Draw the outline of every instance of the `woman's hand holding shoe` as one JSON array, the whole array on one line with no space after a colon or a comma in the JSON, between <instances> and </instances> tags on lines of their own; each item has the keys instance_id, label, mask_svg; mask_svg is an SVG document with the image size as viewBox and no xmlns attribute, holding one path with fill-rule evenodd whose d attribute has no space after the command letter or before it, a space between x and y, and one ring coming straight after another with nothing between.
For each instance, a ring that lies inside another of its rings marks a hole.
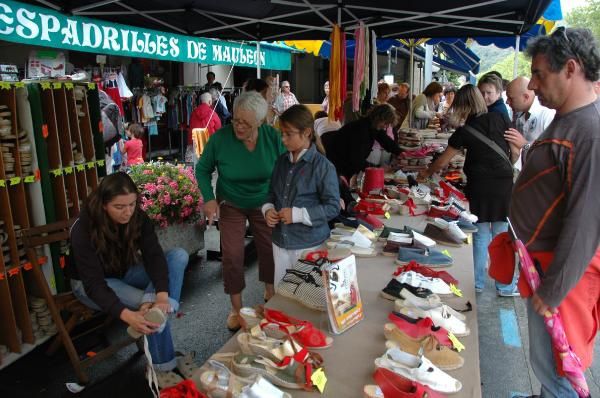
<instances>
[{"instance_id":1,"label":"woman's hand holding shoe","mask_svg":"<svg viewBox=\"0 0 600 398\"><path fill-rule=\"evenodd\" d=\"M146 335L154 333L161 325L154 323L149 321L144 318L144 314L140 311L132 311L128 309L124 309L121 313L120 318L132 328L136 331L142 334Z\"/></svg>"}]
</instances>

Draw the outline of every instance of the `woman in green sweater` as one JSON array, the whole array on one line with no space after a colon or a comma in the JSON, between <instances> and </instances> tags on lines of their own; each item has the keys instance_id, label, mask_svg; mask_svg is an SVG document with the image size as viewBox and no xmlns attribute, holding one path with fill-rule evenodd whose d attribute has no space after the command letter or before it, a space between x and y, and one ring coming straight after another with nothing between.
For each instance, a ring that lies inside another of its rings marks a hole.
<instances>
[{"instance_id":1,"label":"woman in green sweater","mask_svg":"<svg viewBox=\"0 0 600 398\"><path fill-rule=\"evenodd\" d=\"M259 280L265 283L265 300L269 300L274 293L273 281L274 275L274 266L272 250L271 229L267 225L261 212L261 207L266 201L272 171L276 160L286 150L281 141L281 134L269 125L261 124L267 114L268 106L264 98L257 92L246 92L237 97L234 103L232 124L220 129L210 138L202 155L196 166L196 177L205 202L204 211L210 225L218 215L221 235L223 274L225 293L230 294L232 310L227 319L227 327L232 331L240 328L239 310L242 306L241 293L245 286L244 275L244 239L247 221L249 222L258 254L259 264ZM215 169L218 173L215 194L211 185L212 175Z\"/></svg>"}]
</instances>

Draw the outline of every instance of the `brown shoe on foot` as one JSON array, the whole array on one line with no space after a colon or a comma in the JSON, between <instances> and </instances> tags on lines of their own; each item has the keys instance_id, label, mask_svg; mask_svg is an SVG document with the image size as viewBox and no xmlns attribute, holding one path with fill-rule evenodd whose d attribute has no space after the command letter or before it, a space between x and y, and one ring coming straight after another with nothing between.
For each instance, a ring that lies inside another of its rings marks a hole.
<instances>
[{"instance_id":1,"label":"brown shoe on foot","mask_svg":"<svg viewBox=\"0 0 600 398\"><path fill-rule=\"evenodd\" d=\"M231 311L228 316L227 319L227 327L229 330L234 332L240 329L241 327L240 321L240 317L238 313L234 311Z\"/></svg>"}]
</instances>

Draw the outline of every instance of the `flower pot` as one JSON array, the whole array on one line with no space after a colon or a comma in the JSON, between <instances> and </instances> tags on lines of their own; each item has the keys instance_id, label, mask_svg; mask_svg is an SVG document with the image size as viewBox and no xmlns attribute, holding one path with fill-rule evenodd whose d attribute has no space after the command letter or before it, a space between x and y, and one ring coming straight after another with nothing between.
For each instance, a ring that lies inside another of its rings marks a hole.
<instances>
[{"instance_id":1,"label":"flower pot","mask_svg":"<svg viewBox=\"0 0 600 398\"><path fill-rule=\"evenodd\" d=\"M156 227L156 233L160 244L164 252L177 247L180 247L187 251L190 255L195 253L204 248L204 234L205 224L200 225L185 223L181 223L179 224L174 224L164 228Z\"/></svg>"}]
</instances>

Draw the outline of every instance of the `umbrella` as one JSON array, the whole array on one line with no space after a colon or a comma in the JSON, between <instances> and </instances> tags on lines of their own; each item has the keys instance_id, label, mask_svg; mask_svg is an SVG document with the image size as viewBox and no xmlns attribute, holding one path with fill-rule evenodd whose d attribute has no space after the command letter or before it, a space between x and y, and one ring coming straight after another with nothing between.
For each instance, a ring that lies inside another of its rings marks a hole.
<instances>
[{"instance_id":1,"label":"umbrella","mask_svg":"<svg viewBox=\"0 0 600 398\"><path fill-rule=\"evenodd\" d=\"M588 386L585 378L580 359L571 348L568 342L561 318L557 309L554 313L547 311L544 315L544 322L547 330L551 337L553 346L557 351L562 362L562 368L567 378L579 397L589 397L590 395ZM520 266L524 276L532 291L536 291L540 284L540 278L534 262L522 241L518 239L509 219L507 218L510 230L514 238L513 244L520 261Z\"/></svg>"}]
</instances>

